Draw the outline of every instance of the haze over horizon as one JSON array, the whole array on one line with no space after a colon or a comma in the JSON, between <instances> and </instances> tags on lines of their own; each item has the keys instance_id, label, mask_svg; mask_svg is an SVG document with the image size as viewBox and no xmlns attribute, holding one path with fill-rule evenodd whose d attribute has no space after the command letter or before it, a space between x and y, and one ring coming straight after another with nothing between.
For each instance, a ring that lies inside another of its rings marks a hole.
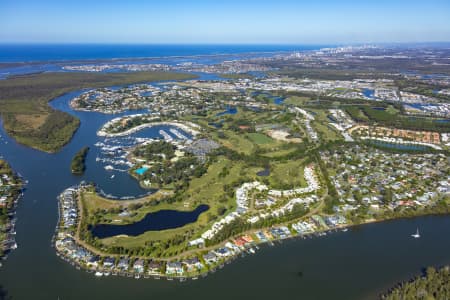
<instances>
[{"instance_id":1,"label":"haze over horizon","mask_svg":"<svg viewBox=\"0 0 450 300\"><path fill-rule=\"evenodd\" d=\"M189 1L172 0L147 2L138 0L123 1L113 0L86 1L88 0L68 1L42 0L38 2L29 0L5 0L0 3L0 43L89 43L162 44L166 43L175 44L325 44L445 42L450 41L450 2L437 0L426 1L358 1L350 0L338 1L324 0L307 3L303 1L283 0L275 1L240 1L232 0L222 3L201 0Z\"/></svg>"}]
</instances>

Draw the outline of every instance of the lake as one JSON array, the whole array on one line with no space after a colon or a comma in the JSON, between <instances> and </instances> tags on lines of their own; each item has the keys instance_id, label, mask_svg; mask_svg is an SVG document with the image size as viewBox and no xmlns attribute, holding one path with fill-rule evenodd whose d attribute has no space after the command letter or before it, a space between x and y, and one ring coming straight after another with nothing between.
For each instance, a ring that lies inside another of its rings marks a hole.
<instances>
[{"instance_id":1,"label":"lake","mask_svg":"<svg viewBox=\"0 0 450 300\"><path fill-rule=\"evenodd\" d=\"M374 93L375 93L373 89L363 89L362 92L364 96L370 99L374 99Z\"/></svg>"},{"instance_id":2,"label":"lake","mask_svg":"<svg viewBox=\"0 0 450 300\"><path fill-rule=\"evenodd\" d=\"M238 111L236 107L227 107L227 109L225 111L217 113L216 116L221 116L229 114L232 115L237 114Z\"/></svg>"},{"instance_id":3,"label":"lake","mask_svg":"<svg viewBox=\"0 0 450 300\"><path fill-rule=\"evenodd\" d=\"M370 144L383 148L399 150L414 151L425 151L430 150L430 147L424 145L410 144L406 144L392 143L383 141L373 140L367 140L367 143Z\"/></svg>"},{"instance_id":4,"label":"lake","mask_svg":"<svg viewBox=\"0 0 450 300\"><path fill-rule=\"evenodd\" d=\"M120 235L137 236L149 231L157 231L177 228L195 222L201 214L209 209L209 205L199 205L195 210L191 211L163 210L149 213L140 221L130 224L125 225L103 224L97 225L90 229L94 237L101 238L105 238Z\"/></svg>"}]
</instances>

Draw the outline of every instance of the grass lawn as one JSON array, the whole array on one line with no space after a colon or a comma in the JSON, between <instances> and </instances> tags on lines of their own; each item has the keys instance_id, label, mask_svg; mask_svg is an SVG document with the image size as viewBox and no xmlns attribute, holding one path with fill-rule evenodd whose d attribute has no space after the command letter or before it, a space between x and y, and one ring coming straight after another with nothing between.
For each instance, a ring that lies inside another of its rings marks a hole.
<instances>
[{"instance_id":1,"label":"grass lawn","mask_svg":"<svg viewBox=\"0 0 450 300\"><path fill-rule=\"evenodd\" d=\"M261 133L249 133L248 136L252 142L259 145L264 144L269 144L274 142L274 140L266 135Z\"/></svg>"},{"instance_id":2,"label":"grass lawn","mask_svg":"<svg viewBox=\"0 0 450 300\"><path fill-rule=\"evenodd\" d=\"M331 122L330 121L327 116L328 116L328 111L316 109L312 109L315 113L315 119L316 120L311 123L312 125L317 131L325 141L333 141L342 139L341 134L327 123Z\"/></svg>"},{"instance_id":3,"label":"grass lawn","mask_svg":"<svg viewBox=\"0 0 450 300\"><path fill-rule=\"evenodd\" d=\"M341 140L342 138L339 133L332 128L331 125L315 121L315 122L312 123L312 126L314 126L321 136L325 141L330 141Z\"/></svg>"},{"instance_id":4,"label":"grass lawn","mask_svg":"<svg viewBox=\"0 0 450 300\"><path fill-rule=\"evenodd\" d=\"M304 160L297 160L295 161L290 161L283 163L278 163L271 166L270 174L268 177L271 188L278 189L288 189L300 187L305 187L306 183L304 177L304 168L305 164Z\"/></svg>"},{"instance_id":5,"label":"grass lawn","mask_svg":"<svg viewBox=\"0 0 450 300\"><path fill-rule=\"evenodd\" d=\"M390 105L386 108L386 112L391 113L389 114L395 115L399 113L400 111L393 106L394 105Z\"/></svg>"},{"instance_id":6,"label":"grass lawn","mask_svg":"<svg viewBox=\"0 0 450 300\"><path fill-rule=\"evenodd\" d=\"M289 154L295 151L296 149L295 147L291 147L286 149L281 149L273 151L268 151L261 155L270 158L281 157Z\"/></svg>"},{"instance_id":7,"label":"grass lawn","mask_svg":"<svg viewBox=\"0 0 450 300\"><path fill-rule=\"evenodd\" d=\"M112 200L104 198L93 192L87 192L87 191L83 193L84 200L83 205L88 211L89 214L97 210L108 209L121 208L126 208L133 204L142 204L146 202L153 201L162 198L167 191L161 190L153 194L143 198L131 200Z\"/></svg>"},{"instance_id":8,"label":"grass lawn","mask_svg":"<svg viewBox=\"0 0 450 300\"><path fill-rule=\"evenodd\" d=\"M286 98L284 102L285 104L289 104L297 106L301 106L305 104L306 102L310 100L310 98L309 97L291 96L287 98Z\"/></svg>"},{"instance_id":9,"label":"grass lawn","mask_svg":"<svg viewBox=\"0 0 450 300\"><path fill-rule=\"evenodd\" d=\"M254 151L255 147L255 145L248 139L243 135L238 134L230 130L224 130L224 131L226 138L218 138L218 140L222 145L235 151L249 155L250 154Z\"/></svg>"}]
</instances>

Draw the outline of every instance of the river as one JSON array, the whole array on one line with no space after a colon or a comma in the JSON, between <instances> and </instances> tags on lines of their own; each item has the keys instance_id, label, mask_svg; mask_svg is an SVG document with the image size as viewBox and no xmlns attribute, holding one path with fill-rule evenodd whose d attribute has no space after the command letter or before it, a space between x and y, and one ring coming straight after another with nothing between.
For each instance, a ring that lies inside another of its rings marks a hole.
<instances>
[{"instance_id":1,"label":"river","mask_svg":"<svg viewBox=\"0 0 450 300\"><path fill-rule=\"evenodd\" d=\"M422 267L450 263L450 216L434 216L392 221L355 227L346 232L339 232L327 236L304 240L294 239L275 246L264 246L254 255L240 258L216 273L195 281L180 282L150 279L136 279L117 277L97 278L91 274L76 269L57 257L50 243L57 220L57 196L62 190L83 180L96 181L105 192L117 195L138 195L145 192L132 177L123 172L112 179L100 164L95 163L95 151L88 154L86 174L80 177L71 174L69 167L73 155L83 146L93 146L98 140L96 132L104 122L118 116L72 111L68 105L69 100L80 92L74 92L57 98L50 104L55 108L69 112L80 118L81 126L69 144L56 154L47 154L20 145L5 135L4 128L0 129L1 136L0 153L11 163L12 167L30 181L17 209L17 241L19 248L11 253L0 270L0 285L14 299L164 299L244 299L359 299L374 298L382 290L421 271ZM421 239L411 239L410 234L416 231L419 226L422 235Z\"/></svg>"}]
</instances>

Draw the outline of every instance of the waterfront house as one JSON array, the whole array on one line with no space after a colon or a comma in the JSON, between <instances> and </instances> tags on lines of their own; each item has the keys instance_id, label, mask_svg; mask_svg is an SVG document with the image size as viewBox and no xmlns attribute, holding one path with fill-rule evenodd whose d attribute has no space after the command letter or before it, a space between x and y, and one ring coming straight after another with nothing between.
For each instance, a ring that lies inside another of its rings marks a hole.
<instances>
[{"instance_id":1,"label":"waterfront house","mask_svg":"<svg viewBox=\"0 0 450 300\"><path fill-rule=\"evenodd\" d=\"M246 240L241 237L239 237L235 239L234 244L238 247L243 247L247 242Z\"/></svg>"},{"instance_id":2,"label":"waterfront house","mask_svg":"<svg viewBox=\"0 0 450 300\"><path fill-rule=\"evenodd\" d=\"M183 275L184 271L181 263L179 262L168 262L166 265L166 274L169 275Z\"/></svg>"},{"instance_id":3,"label":"waterfront house","mask_svg":"<svg viewBox=\"0 0 450 300\"><path fill-rule=\"evenodd\" d=\"M208 252L207 254L203 255L203 259L204 259L206 263L211 264L217 263L218 259L217 255L212 251Z\"/></svg>"},{"instance_id":4,"label":"waterfront house","mask_svg":"<svg viewBox=\"0 0 450 300\"><path fill-rule=\"evenodd\" d=\"M117 266L118 269L124 271L128 270L129 266L129 259L127 258L121 258L118 263Z\"/></svg>"},{"instance_id":5,"label":"waterfront house","mask_svg":"<svg viewBox=\"0 0 450 300\"><path fill-rule=\"evenodd\" d=\"M150 261L148 265L148 273L151 275L160 275L161 273L162 267L162 263L160 262L154 261Z\"/></svg>"},{"instance_id":6,"label":"waterfront house","mask_svg":"<svg viewBox=\"0 0 450 300\"><path fill-rule=\"evenodd\" d=\"M267 241L268 239L268 237L263 233L265 232L259 231L255 233L257 234L256 235L259 240L263 242Z\"/></svg>"},{"instance_id":7,"label":"waterfront house","mask_svg":"<svg viewBox=\"0 0 450 300\"><path fill-rule=\"evenodd\" d=\"M214 251L217 256L220 257L227 257L232 255L231 251L227 248L226 247L222 247L222 248L217 249Z\"/></svg>"},{"instance_id":8,"label":"waterfront house","mask_svg":"<svg viewBox=\"0 0 450 300\"><path fill-rule=\"evenodd\" d=\"M93 268L97 268L100 260L100 257L98 256L90 256L86 261L86 262L87 267Z\"/></svg>"},{"instance_id":9,"label":"waterfront house","mask_svg":"<svg viewBox=\"0 0 450 300\"><path fill-rule=\"evenodd\" d=\"M145 261L142 259L137 259L134 263L133 268L134 272L139 273L143 273L144 271L144 267Z\"/></svg>"},{"instance_id":10,"label":"waterfront house","mask_svg":"<svg viewBox=\"0 0 450 300\"><path fill-rule=\"evenodd\" d=\"M239 251L241 251L239 247L234 244L230 242L228 242L225 244L225 248L226 246L232 253L233 254L237 254L241 252Z\"/></svg>"},{"instance_id":11,"label":"waterfront house","mask_svg":"<svg viewBox=\"0 0 450 300\"><path fill-rule=\"evenodd\" d=\"M103 266L104 268L108 268L110 269L114 267L115 263L115 258L113 257L106 257L103 262Z\"/></svg>"},{"instance_id":12,"label":"waterfront house","mask_svg":"<svg viewBox=\"0 0 450 300\"><path fill-rule=\"evenodd\" d=\"M192 257L194 258L185 259L183 262L183 263L186 267L187 272L192 272L196 270L200 270L204 267L202 263L199 261L198 257Z\"/></svg>"}]
</instances>

